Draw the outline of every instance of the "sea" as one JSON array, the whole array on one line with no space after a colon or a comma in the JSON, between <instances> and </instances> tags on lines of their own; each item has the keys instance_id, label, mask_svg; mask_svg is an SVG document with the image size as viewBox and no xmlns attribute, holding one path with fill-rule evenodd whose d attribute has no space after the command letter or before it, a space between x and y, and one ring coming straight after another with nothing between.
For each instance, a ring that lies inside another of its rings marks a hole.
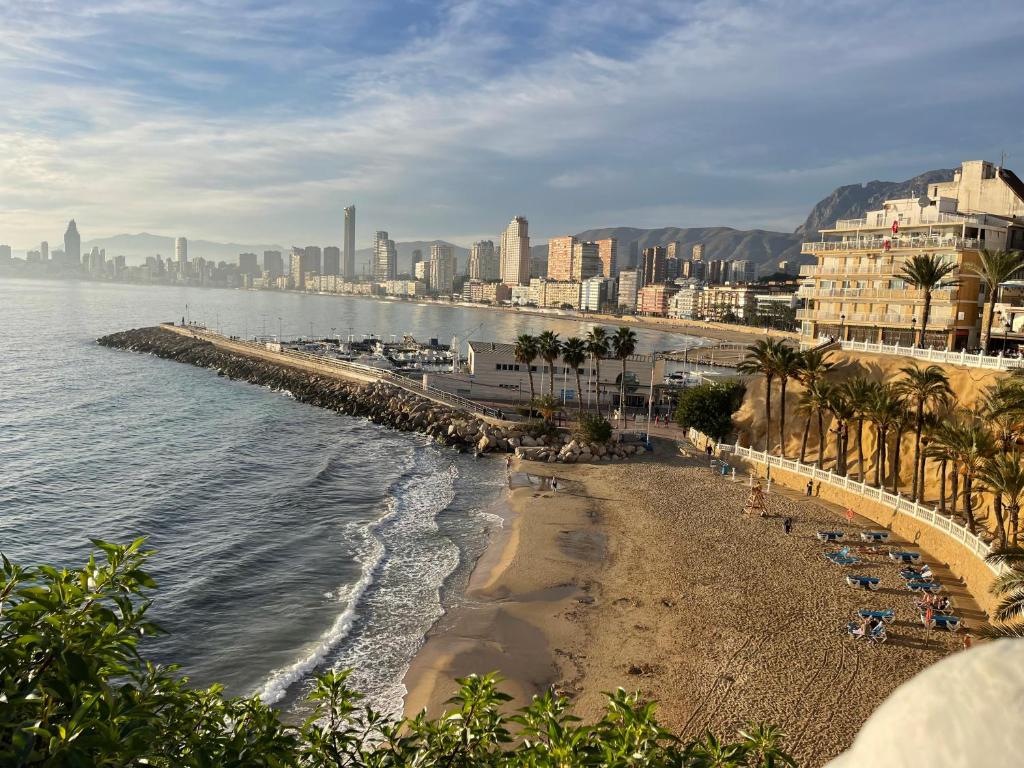
<instances>
[{"instance_id":1,"label":"sea","mask_svg":"<svg viewBox=\"0 0 1024 768\"><path fill-rule=\"evenodd\" d=\"M86 562L94 538L125 543L144 535L153 553L148 568L158 583L150 616L169 633L145 642L142 650L159 663L176 663L195 685L223 684L230 695L257 695L297 717L309 709L305 701L314 675L328 668L353 668L352 682L378 710L399 714L405 689L401 681L428 628L462 597L473 565L498 527L505 479L500 461L455 453L415 434L394 432L366 421L298 403L287 394L219 377L213 371L96 345L103 334L187 317L231 335L413 335L420 339L505 340L550 328L564 336L585 334L590 326L571 320L463 307L289 293L0 278L0 552L22 565L78 566ZM688 337L639 330L639 350L680 348Z\"/></svg>"}]
</instances>

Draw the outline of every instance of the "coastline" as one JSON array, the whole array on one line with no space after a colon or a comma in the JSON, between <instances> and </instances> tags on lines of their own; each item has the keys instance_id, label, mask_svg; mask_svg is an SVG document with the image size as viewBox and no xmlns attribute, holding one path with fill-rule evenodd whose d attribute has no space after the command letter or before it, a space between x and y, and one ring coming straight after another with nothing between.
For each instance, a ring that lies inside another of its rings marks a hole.
<instances>
[{"instance_id":1,"label":"coastline","mask_svg":"<svg viewBox=\"0 0 1024 768\"><path fill-rule=\"evenodd\" d=\"M602 715L605 692L622 687L657 701L661 724L685 738L710 729L727 734L752 719L777 723L789 736L788 746L803 766L821 765L849 746L863 721L902 682L960 647L960 635L925 631L916 618L910 594L899 586L898 567L882 554L869 555L862 570L882 576L884 588L875 594L851 589L844 582L846 571L825 561L815 530L838 525L853 530L874 527L867 519L843 520L839 507L780 488L769 495L770 519L741 515L748 487L710 473L702 455L680 456L671 441L659 441L656 455L620 464L550 465L522 462L513 471L558 475L560 490L514 488L508 496L512 522L496 536L475 566L465 600L435 623L406 675L405 715L439 714L456 688L453 677L498 670L516 708L549 687L572 698L574 714L589 720ZM861 607L893 607L897 612L888 643L878 647L849 640L842 628ZM924 553L970 627L979 625L983 614L944 566ZM794 534L783 534L779 515L794 519Z\"/></svg>"}]
</instances>

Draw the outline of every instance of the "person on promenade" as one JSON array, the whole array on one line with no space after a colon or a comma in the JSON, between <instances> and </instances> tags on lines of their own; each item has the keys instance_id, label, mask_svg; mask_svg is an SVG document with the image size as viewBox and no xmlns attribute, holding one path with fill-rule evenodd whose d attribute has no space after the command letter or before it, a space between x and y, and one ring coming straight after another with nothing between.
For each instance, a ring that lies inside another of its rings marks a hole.
<instances>
[{"instance_id":1,"label":"person on promenade","mask_svg":"<svg viewBox=\"0 0 1024 768\"><path fill-rule=\"evenodd\" d=\"M811 497L813 493L813 481L808 480L806 487L806 496Z\"/></svg>"},{"instance_id":2,"label":"person on promenade","mask_svg":"<svg viewBox=\"0 0 1024 768\"><path fill-rule=\"evenodd\" d=\"M713 449L712 445L709 440L706 444L705 449L706 454L710 459L713 453Z\"/></svg>"}]
</instances>

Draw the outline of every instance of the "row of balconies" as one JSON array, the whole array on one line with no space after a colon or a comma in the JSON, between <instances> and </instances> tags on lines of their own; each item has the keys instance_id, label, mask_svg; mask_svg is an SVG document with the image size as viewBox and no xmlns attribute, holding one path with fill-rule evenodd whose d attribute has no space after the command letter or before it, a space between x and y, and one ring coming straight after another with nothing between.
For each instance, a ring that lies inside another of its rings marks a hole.
<instances>
[{"instance_id":1,"label":"row of balconies","mask_svg":"<svg viewBox=\"0 0 1024 768\"><path fill-rule=\"evenodd\" d=\"M890 228L893 219L898 219L901 226L929 226L939 224L979 224L978 217L965 214L947 212L911 217L900 214L889 216L885 214L877 214L870 218L872 223L868 223L869 216L855 219L838 220L832 230L853 230L865 228Z\"/></svg>"},{"instance_id":2,"label":"row of balconies","mask_svg":"<svg viewBox=\"0 0 1024 768\"><path fill-rule=\"evenodd\" d=\"M889 237L855 238L846 240L806 242L801 245L801 253L814 254L836 251L874 251L885 250L887 242L891 250L903 249L938 248L977 249L984 247L984 241L978 238L966 238L952 235L896 235Z\"/></svg>"},{"instance_id":3,"label":"row of balconies","mask_svg":"<svg viewBox=\"0 0 1024 768\"><path fill-rule=\"evenodd\" d=\"M854 299L877 300L911 301L918 302L923 301L923 292L914 288L896 289L858 288L822 288L805 286L800 288L797 293L798 297L817 299ZM932 301L938 303L956 300L957 293L956 289L939 289L932 291Z\"/></svg>"},{"instance_id":4,"label":"row of balconies","mask_svg":"<svg viewBox=\"0 0 1024 768\"><path fill-rule=\"evenodd\" d=\"M825 313L817 308L812 309L802 309L797 311L796 320L812 320L819 323L841 324L882 323L880 324L911 327L917 323L917 315L907 315L895 313L850 312L842 313ZM929 314L928 330L936 329L940 327L953 327L953 315L940 312Z\"/></svg>"}]
</instances>

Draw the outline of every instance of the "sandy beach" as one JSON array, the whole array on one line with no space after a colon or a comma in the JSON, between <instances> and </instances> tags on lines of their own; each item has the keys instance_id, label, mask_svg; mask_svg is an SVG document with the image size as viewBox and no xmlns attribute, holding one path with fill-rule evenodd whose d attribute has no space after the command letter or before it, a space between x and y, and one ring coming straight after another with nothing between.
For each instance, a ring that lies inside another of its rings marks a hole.
<instances>
[{"instance_id":1,"label":"sandy beach","mask_svg":"<svg viewBox=\"0 0 1024 768\"><path fill-rule=\"evenodd\" d=\"M599 465L549 465L526 462L514 469L507 524L478 563L465 598L435 625L407 674L406 714L425 708L436 715L454 689L453 678L473 672L500 671L517 705L550 686L574 698L576 714L589 719L600 714L604 692L621 686L659 701L659 716L669 729L688 737L706 729L731 730L752 719L773 721L789 733L789 747L803 766L819 766L844 749L873 709L897 686L923 668L959 648L962 635L924 630L895 564L882 553L865 553L865 564L847 570L828 562L814 533L821 528L855 530L874 526L859 518L848 524L836 507L775 486L768 499L771 518L747 517L741 512L749 487L712 473L704 456L677 456L672 442L659 441L657 455L637 461ZM842 630L858 608L895 608L889 641L883 646L851 641ZM931 564L967 625L978 625L983 615L954 577L932 559ZM843 577L850 572L881 576L881 589L871 593L848 588ZM787 536L780 520L792 516L796 529ZM554 473L559 487L552 491L544 477Z\"/></svg>"}]
</instances>

